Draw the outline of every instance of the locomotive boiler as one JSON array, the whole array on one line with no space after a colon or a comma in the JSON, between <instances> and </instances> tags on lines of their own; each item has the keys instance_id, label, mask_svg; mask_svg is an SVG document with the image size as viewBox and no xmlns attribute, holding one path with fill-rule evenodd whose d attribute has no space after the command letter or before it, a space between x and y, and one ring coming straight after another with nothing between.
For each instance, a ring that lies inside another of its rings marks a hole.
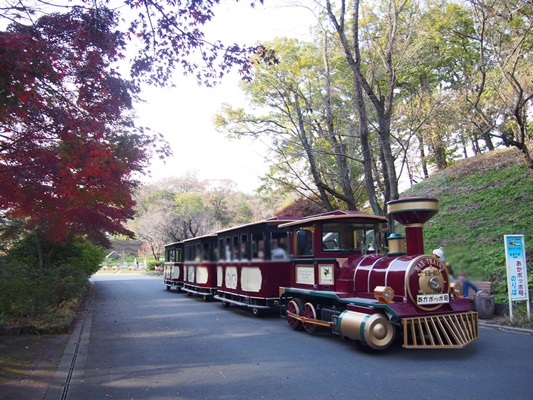
<instances>
[{"instance_id":1,"label":"locomotive boiler","mask_svg":"<svg viewBox=\"0 0 533 400\"><path fill-rule=\"evenodd\" d=\"M280 303L290 328L311 333L319 326L327 327L340 336L355 340L374 350L384 350L399 336L405 348L463 348L478 338L478 320L476 312L471 311L468 299L461 298L462 290L460 283L451 282L445 265L434 255L424 255L423 224L438 212L438 200L431 198L406 198L388 202L389 215L405 227L405 237L395 234L388 236L388 253L382 254L386 218L357 211L336 211L308 217L279 226L289 229L292 261L289 286L280 288Z\"/></svg>"}]
</instances>

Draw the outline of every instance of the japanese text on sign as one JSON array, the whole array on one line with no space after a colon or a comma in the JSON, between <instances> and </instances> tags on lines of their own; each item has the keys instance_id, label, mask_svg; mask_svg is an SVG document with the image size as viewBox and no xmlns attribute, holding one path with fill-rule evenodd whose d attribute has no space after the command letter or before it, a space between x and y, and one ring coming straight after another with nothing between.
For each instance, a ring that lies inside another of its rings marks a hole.
<instances>
[{"instance_id":1,"label":"japanese text on sign","mask_svg":"<svg viewBox=\"0 0 533 400\"><path fill-rule=\"evenodd\" d=\"M528 288L527 269L525 257L524 240L523 235L505 235L506 262L507 266L509 296L511 301L528 299Z\"/></svg>"}]
</instances>

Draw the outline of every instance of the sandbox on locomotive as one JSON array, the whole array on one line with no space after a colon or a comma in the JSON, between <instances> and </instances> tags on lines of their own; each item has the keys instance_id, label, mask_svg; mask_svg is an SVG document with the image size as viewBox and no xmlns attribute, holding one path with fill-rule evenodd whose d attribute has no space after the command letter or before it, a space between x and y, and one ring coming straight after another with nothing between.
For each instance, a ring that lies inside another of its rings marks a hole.
<instances>
[{"instance_id":1,"label":"sandbox on locomotive","mask_svg":"<svg viewBox=\"0 0 533 400\"><path fill-rule=\"evenodd\" d=\"M279 308L292 329L313 333L318 326L327 327L340 336L355 340L372 349L379 350L386 349L399 335L405 348L463 348L478 338L478 314L471 311L468 299L463 299L461 284L451 282L444 264L433 255L424 255L422 226L438 211L438 200L431 198L407 198L389 202L388 209L394 219L405 226L406 238L392 233L388 239L388 254L382 254L387 218L358 211L337 211L301 218L279 217L225 230L215 234L167 245L164 284L169 288L203 287L209 281L209 294L222 301L225 308L234 305L248 307L258 316L268 309ZM289 254L281 259L275 256L276 248L289 244ZM202 252L186 251L191 244L197 246Z\"/></svg>"},{"instance_id":2,"label":"sandbox on locomotive","mask_svg":"<svg viewBox=\"0 0 533 400\"><path fill-rule=\"evenodd\" d=\"M311 334L319 326L327 326L337 334L360 342L373 349L380 350L390 346L398 333L402 336L404 348L462 348L478 338L478 320L476 312L471 311L469 301L461 297L462 289L459 283L451 283L444 264L435 256L423 254L423 240L422 227L438 210L438 200L429 198L408 198L388 202L389 213L397 221L405 226L406 238L394 234L389 237L389 252L385 255L376 253L381 247L380 227L386 222L386 218L355 211L337 211L309 217L279 226L290 228L293 259L293 267L291 271L291 286L280 289L281 304L289 324L295 330L303 329ZM404 243L408 246L405 252Z\"/></svg>"}]
</instances>

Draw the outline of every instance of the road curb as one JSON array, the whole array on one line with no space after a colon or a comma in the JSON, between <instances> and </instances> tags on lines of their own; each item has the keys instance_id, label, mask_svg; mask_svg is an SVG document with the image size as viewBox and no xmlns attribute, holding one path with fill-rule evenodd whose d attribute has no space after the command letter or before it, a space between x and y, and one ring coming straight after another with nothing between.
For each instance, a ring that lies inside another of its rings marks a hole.
<instances>
[{"instance_id":1,"label":"road curb","mask_svg":"<svg viewBox=\"0 0 533 400\"><path fill-rule=\"evenodd\" d=\"M498 325L494 323L487 322L483 322L479 321L478 323L480 327L482 327L490 329L500 330L518 333L528 334L533 335L533 330L531 329L520 328L502 325Z\"/></svg>"}]
</instances>

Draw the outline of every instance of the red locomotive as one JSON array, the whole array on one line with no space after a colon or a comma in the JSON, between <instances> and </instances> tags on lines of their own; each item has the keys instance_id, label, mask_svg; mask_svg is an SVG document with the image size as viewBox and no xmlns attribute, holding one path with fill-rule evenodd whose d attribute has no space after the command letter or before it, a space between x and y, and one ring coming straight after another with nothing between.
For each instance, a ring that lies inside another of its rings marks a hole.
<instances>
[{"instance_id":1,"label":"red locomotive","mask_svg":"<svg viewBox=\"0 0 533 400\"><path fill-rule=\"evenodd\" d=\"M290 228L292 251L294 255L290 286L281 289L282 305L285 309L288 323L294 330L303 329L311 333L319 326L328 326L335 334L358 341L375 350L384 349L390 345L398 333L403 336L403 346L407 348L462 348L478 338L478 324L477 313L471 311L469 301L461 297L462 289L459 283L451 283L445 265L434 256L423 254L423 240L422 227L438 210L438 200L430 198L407 198L389 202L389 213L397 221L405 226L407 250L403 249L404 238L393 234L389 239L389 253L385 255L376 253L381 248L380 237L381 227L387 219L355 211L337 211L313 216L280 226Z\"/></svg>"},{"instance_id":2,"label":"red locomotive","mask_svg":"<svg viewBox=\"0 0 533 400\"><path fill-rule=\"evenodd\" d=\"M374 350L386 349L399 335L405 348L463 348L478 338L478 314L470 310L469 300L461 297L462 289L459 283L450 282L446 267L436 256L423 254L423 225L438 211L438 200L431 198L407 198L389 202L389 214L405 227L406 237L394 234L388 237L388 254L382 253L387 218L356 211L335 211L299 219L279 217L219 232L215 235L181 242L185 249L186 258L183 288L203 293L199 288L197 268L208 265L203 281L209 282L209 292L226 307L232 304L250 307L255 315L259 315L261 311L279 306L291 328L312 333L320 326L327 327L340 336L355 340ZM209 248L209 262L187 255L188 242L195 245L197 250ZM276 260L282 246L289 243L289 258ZM178 244L167 245L167 256L174 254L171 250L177 251ZM218 254L218 261L214 262L213 253ZM196 275L187 276L193 270Z\"/></svg>"}]
</instances>

